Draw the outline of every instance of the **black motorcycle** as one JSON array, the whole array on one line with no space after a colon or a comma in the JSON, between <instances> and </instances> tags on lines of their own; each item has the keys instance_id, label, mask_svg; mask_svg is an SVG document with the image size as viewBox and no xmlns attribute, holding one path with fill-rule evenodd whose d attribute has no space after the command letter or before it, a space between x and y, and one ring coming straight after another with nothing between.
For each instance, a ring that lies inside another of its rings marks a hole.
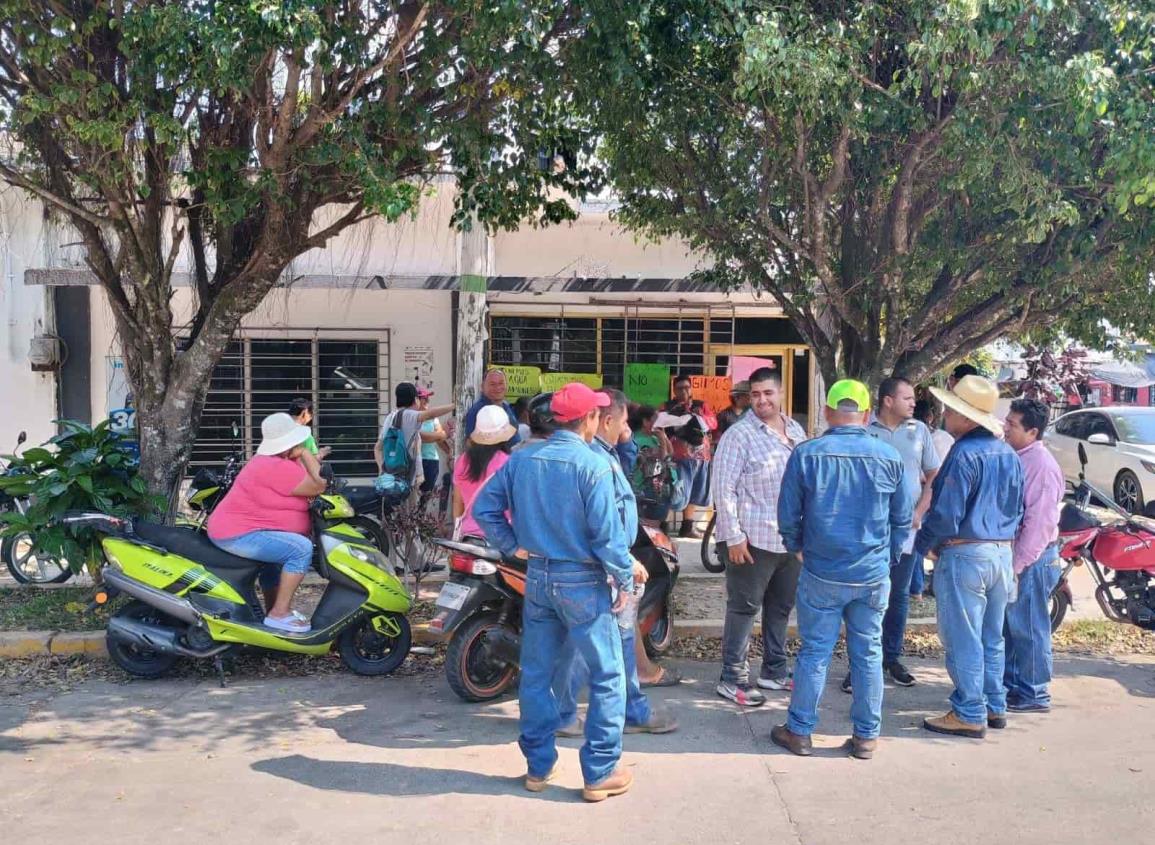
<instances>
[{"instance_id":1,"label":"black motorcycle","mask_svg":"<svg viewBox=\"0 0 1155 845\"><path fill-rule=\"evenodd\" d=\"M506 558L483 542L434 540L449 552L450 574L436 601L437 613L428 626L431 632L450 637L445 661L447 682L453 691L465 701L480 702L495 699L509 689L517 676L520 656L522 619L527 569L527 561ZM654 658L666 653L673 645L672 593L680 571L676 549L666 535L655 528L641 526L631 552L645 567L649 576L638 610L638 625L647 653Z\"/></svg>"}]
</instances>

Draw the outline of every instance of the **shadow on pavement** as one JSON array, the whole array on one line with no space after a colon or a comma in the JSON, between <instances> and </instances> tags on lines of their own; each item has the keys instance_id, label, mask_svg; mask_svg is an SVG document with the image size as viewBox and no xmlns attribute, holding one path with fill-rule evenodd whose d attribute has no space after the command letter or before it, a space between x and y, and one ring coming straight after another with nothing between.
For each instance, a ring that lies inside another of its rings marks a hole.
<instances>
[{"instance_id":1,"label":"shadow on pavement","mask_svg":"<svg viewBox=\"0 0 1155 845\"><path fill-rule=\"evenodd\" d=\"M250 768L254 771L271 775L321 790L388 796L437 796L449 794L506 796L563 803L580 802L580 794L554 783L542 793L529 793L524 787L524 777L497 776L462 770L408 766L390 763L373 763L353 761L320 760L297 754L254 762Z\"/></svg>"}]
</instances>

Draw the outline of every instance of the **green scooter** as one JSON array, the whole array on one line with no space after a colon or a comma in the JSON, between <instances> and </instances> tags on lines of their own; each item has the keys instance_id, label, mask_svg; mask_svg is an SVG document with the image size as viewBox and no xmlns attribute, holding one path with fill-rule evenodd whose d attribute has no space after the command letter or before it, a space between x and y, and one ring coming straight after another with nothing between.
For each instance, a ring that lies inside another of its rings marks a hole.
<instances>
[{"instance_id":1,"label":"green scooter","mask_svg":"<svg viewBox=\"0 0 1155 845\"><path fill-rule=\"evenodd\" d=\"M106 628L109 657L128 673L141 678L161 677L179 658L212 659L223 679L222 657L244 646L318 656L336 647L345 665L361 675L386 675L399 668L411 648L409 593L367 538L347 521L354 509L343 496L330 494L314 499L310 509L315 547L313 567L329 582L310 620L312 629L300 635L263 626L264 613L254 587L262 563L222 552L201 532L142 521L131 521L99 513L76 513L63 517L69 523L94 530L99 535L104 558L103 583L94 600L98 605L121 593L134 599L112 615Z\"/></svg>"}]
</instances>

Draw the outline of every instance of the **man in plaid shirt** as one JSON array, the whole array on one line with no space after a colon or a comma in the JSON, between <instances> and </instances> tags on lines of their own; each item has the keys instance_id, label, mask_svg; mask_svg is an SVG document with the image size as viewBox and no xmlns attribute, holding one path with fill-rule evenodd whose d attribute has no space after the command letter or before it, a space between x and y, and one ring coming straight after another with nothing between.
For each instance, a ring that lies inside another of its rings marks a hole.
<instances>
[{"instance_id":1,"label":"man in plaid shirt","mask_svg":"<svg viewBox=\"0 0 1155 845\"><path fill-rule=\"evenodd\" d=\"M750 377L751 411L726 431L716 448L713 463L712 492L717 514L716 531L720 558L726 561L727 605L722 647L722 673L717 693L745 707L761 706L767 700L759 689L788 690L793 688L785 650L787 622L793 606L800 567L799 559L788 553L778 529L778 499L783 473L794 447L807 438L803 428L781 412L782 387L779 375L769 368L758 369ZM757 611L762 610L763 659L756 687L750 684L747 658L751 633Z\"/></svg>"}]
</instances>

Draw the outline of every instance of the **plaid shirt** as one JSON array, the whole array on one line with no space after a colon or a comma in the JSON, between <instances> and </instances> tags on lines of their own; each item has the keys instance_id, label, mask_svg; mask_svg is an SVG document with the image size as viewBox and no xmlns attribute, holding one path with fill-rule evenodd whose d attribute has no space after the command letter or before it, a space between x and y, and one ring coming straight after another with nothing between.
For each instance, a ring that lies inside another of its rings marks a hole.
<instances>
[{"instance_id":1,"label":"plaid shirt","mask_svg":"<svg viewBox=\"0 0 1155 845\"><path fill-rule=\"evenodd\" d=\"M770 552L783 553L787 551L778 529L778 500L783 475L788 460L795 446L806 439L806 433L800 425L785 415L786 441L751 411L726 431L715 450L712 473L712 493L717 515L715 538L731 546L747 541L751 546Z\"/></svg>"}]
</instances>

